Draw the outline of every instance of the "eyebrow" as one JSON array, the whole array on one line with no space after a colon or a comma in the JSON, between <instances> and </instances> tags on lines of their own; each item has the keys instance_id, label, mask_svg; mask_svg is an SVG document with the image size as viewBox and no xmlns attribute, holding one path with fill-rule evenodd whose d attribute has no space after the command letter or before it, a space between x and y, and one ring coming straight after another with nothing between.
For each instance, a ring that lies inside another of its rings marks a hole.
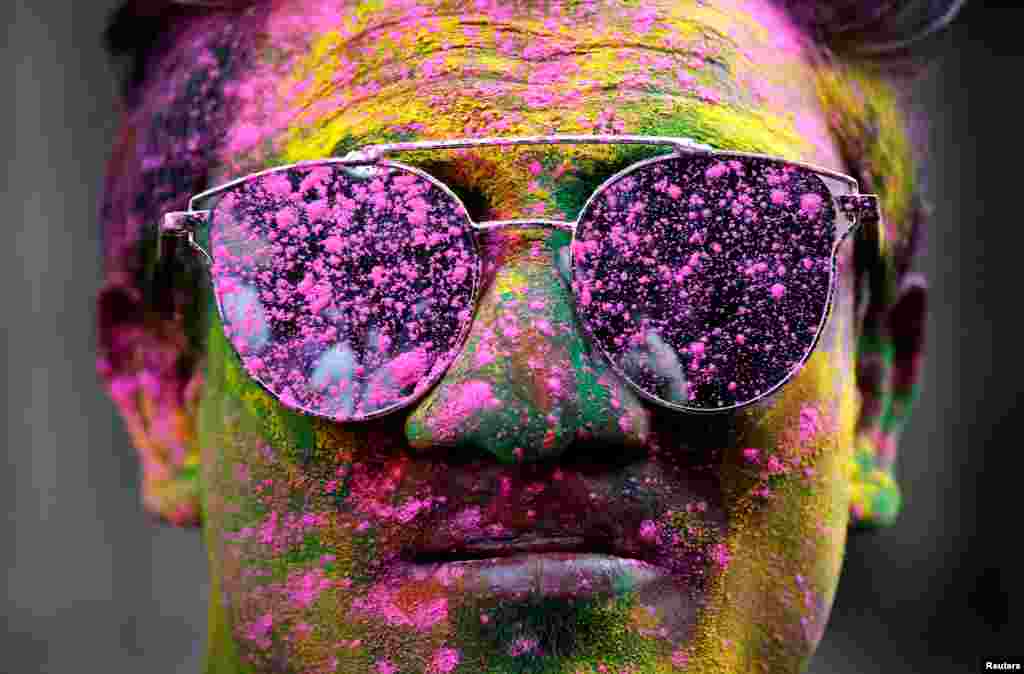
<instances>
[{"instance_id":1,"label":"eyebrow","mask_svg":"<svg viewBox=\"0 0 1024 674\"><path fill-rule=\"evenodd\" d=\"M668 145L642 144L626 145L616 146L616 157L589 156L575 157L569 178L559 180L551 187L551 197L563 213L567 220L575 220L585 203L602 184L618 172L648 158L670 154L675 150ZM404 163L402 155L416 154L412 152L400 152L387 158L414 166L426 172L452 190L466 207L472 220L480 222L482 214L488 207L486 191L478 185L468 185L454 174L460 158L456 154L421 162L409 161Z\"/></svg>"}]
</instances>

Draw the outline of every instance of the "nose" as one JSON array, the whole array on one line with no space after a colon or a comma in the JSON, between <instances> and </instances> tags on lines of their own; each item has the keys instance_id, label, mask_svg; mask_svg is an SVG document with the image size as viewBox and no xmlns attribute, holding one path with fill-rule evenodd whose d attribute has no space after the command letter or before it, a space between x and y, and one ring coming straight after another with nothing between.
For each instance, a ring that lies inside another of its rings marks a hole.
<instances>
[{"instance_id":1,"label":"nose","mask_svg":"<svg viewBox=\"0 0 1024 674\"><path fill-rule=\"evenodd\" d=\"M404 428L409 445L417 451L442 451L448 447L457 447L507 463L535 461L560 457L575 439L592 441L599 446L642 445L650 427L648 413L634 392L609 367L599 352L592 352L575 316L569 276L569 233L548 228L531 227L482 232L480 249L484 259L482 291L467 341L439 383L412 409Z\"/></svg>"}]
</instances>

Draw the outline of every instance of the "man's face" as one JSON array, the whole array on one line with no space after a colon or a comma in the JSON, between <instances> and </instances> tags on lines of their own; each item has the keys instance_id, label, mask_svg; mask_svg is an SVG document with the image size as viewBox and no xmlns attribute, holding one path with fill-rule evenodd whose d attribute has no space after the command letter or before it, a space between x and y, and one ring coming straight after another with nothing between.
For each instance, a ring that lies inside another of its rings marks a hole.
<instances>
[{"instance_id":1,"label":"man's face","mask_svg":"<svg viewBox=\"0 0 1024 674\"><path fill-rule=\"evenodd\" d=\"M216 596L211 627L211 662L241 659L260 671L415 673L424 672L797 672L822 636L840 570L849 506L847 476L859 400L855 383L851 245L841 250L834 307L815 352L797 376L775 394L736 413L699 417L657 406L637 396L584 337L567 277L569 236L549 229L526 227L482 234L483 280L468 339L438 384L414 404L370 422L336 423L292 412L249 377L211 309L199 422L205 524ZM211 184L275 165L336 155L363 144L383 141L566 133L636 133L690 137L715 147L764 153L842 170L797 32L767 0L703 2L553 3L541 9L488 0L439 7L429 0L373 2L352 10L330 0L281 3L271 12L253 64L232 75L229 94L240 103L220 150ZM641 156L620 146L522 146L400 157L440 178L464 200L475 220L526 218L573 219L598 183ZM574 556L539 554L569 544L578 546ZM516 544L531 554L511 559L505 553Z\"/></svg>"}]
</instances>

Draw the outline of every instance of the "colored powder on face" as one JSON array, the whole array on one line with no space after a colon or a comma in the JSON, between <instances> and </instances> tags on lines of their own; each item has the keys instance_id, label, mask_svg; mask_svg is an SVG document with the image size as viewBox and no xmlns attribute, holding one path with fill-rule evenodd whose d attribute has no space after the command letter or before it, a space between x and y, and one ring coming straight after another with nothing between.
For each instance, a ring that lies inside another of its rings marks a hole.
<instances>
[{"instance_id":1,"label":"colored powder on face","mask_svg":"<svg viewBox=\"0 0 1024 674\"><path fill-rule=\"evenodd\" d=\"M819 429L819 413L817 408L813 406L808 405L801 408L800 413L800 438L801 442L806 443L818 433Z\"/></svg>"},{"instance_id":2,"label":"colored powder on face","mask_svg":"<svg viewBox=\"0 0 1024 674\"><path fill-rule=\"evenodd\" d=\"M481 340L477 347L475 357L475 367L482 368L496 361L496 355L490 344Z\"/></svg>"},{"instance_id":3,"label":"colored powder on face","mask_svg":"<svg viewBox=\"0 0 1024 674\"><path fill-rule=\"evenodd\" d=\"M451 648L444 647L437 650L432 657L429 669L429 674L448 674L453 671L460 661L460 655L458 650Z\"/></svg>"},{"instance_id":4,"label":"colored powder on face","mask_svg":"<svg viewBox=\"0 0 1024 674\"><path fill-rule=\"evenodd\" d=\"M328 236L323 242L325 250L342 258L346 255L358 256L363 253L367 245L367 239L347 234L343 237L336 235ZM382 293L386 293L387 288L392 278L408 278L415 279L417 274L422 275L422 270L410 269L408 274L404 274L401 270L395 269L389 259L387 264L378 265L379 270L390 272L370 275L374 288L380 288ZM331 310L330 304L332 300L328 295L330 284L320 287L328 290L313 291L319 281L323 280L324 270L315 270L316 274L310 276L310 281L307 291L314 293L308 301L314 301L318 298L322 299L327 297L327 302L321 309L321 314L325 313L330 314ZM307 211L313 220L328 219L337 215L338 211L332 214L331 209L336 207L329 204L325 192L318 195L318 205L307 204ZM698 257L694 262L692 267L687 265L688 273L684 275L688 282L699 286L707 284L707 276L701 277L702 271L701 265L708 265L706 254L710 253L705 249L699 253L706 256L704 258ZM409 200L408 205L410 212L407 218L410 224L425 226L429 224L430 216L429 211L413 198ZM656 11L652 9L643 9L630 19L636 21L634 30L650 30L658 24L651 22L656 15ZM459 404L465 403L465 409L481 409L481 404L472 402L475 399L493 400L493 394L490 390L473 394L469 391L465 390L462 397L470 400L460 400ZM424 509L423 501L412 500L406 502L405 506L397 508L389 513L405 513L396 518L400 520L406 516L413 517ZM694 194L695 199L690 200L696 205L691 214L695 222L707 222L711 213L704 205L703 199ZM610 130L622 130L622 126L634 124L632 120L624 121L613 111L600 118L602 124L606 124ZM446 278L445 284L458 283L469 279L469 273L460 271L469 267L459 265L452 267ZM430 244L433 238L437 236L438 232L422 231L416 239L418 244L425 252L431 250L434 244ZM642 240L635 238L640 235L633 231L634 238L629 238L630 232L624 232L625 248L636 256ZM337 76L341 82L348 72L348 78L354 77L355 68L347 62L339 66L337 70L332 72L330 76ZM323 190L329 180L319 179L319 182L311 177L303 178L303 190L310 189ZM450 60L447 56L430 65L436 75L446 71L452 65ZM680 667L685 666L688 660L687 654L681 647L672 654L673 663ZM682 338L662 343L671 343L673 349L678 345L692 344L692 340L701 338L702 334L690 334ZM698 248L705 245L704 242L709 240L708 236L696 231L686 241L691 241L691 245ZM368 531L375 529L382 521L385 516L381 514L377 520L370 516L370 522L363 522L360 526L361 530ZM600 288L587 285L587 299L591 299L590 292L594 289L594 304L607 301L609 297L601 297ZM384 665L378 664L379 674L392 674L396 668L386 658L378 661ZM666 188L664 193L673 199L679 199L683 193L682 189L675 185L671 185ZM495 354L493 350L480 349L477 356L488 363L495 361ZM736 217L740 219L750 217L749 206L741 201L736 207L738 213ZM558 80L559 74L550 70L546 70L538 74L539 79L554 82ZM305 326L311 328L304 337L312 339L319 339L326 331L320 332L320 326ZM709 360L714 356L710 355L723 350L711 340L708 344L714 344L714 348L709 348L705 357L708 365L713 365L715 361ZM423 22L423 33L436 34L440 32L439 25ZM360 84L360 95L373 95L373 87L378 84L371 81L368 85ZM751 342L753 346L761 347L764 343L758 332L751 330ZM301 255L301 251L297 250L294 246L282 246L275 255L282 251L293 256ZM442 662L438 662L436 657L430 660L432 669L436 671L444 671L448 665ZM404 298L408 303L409 308L415 306L416 300L412 292L406 293L406 286L398 292L409 295ZM427 133L436 134L439 138L443 132L451 135L452 129L444 127L431 128ZM766 260L757 261L758 268L765 267L757 274L766 274L765 270L773 260L766 257ZM386 343L385 335L376 332L373 336L381 341L375 342L368 336L366 343ZM425 615L433 615L440 611L431 612L428 608L440 609L440 604L427 602ZM274 361L265 361L261 358L254 358L251 362L260 362L261 368L266 366L275 367ZM681 292L694 293L693 288L682 284L684 280L680 279L680 286L676 289ZM705 57L703 53L699 58L694 58L695 62L691 67L696 68L703 65ZM705 100L713 101L717 98L713 93L701 92L701 97ZM254 635L262 639L269 636L269 625L265 632L255 631ZM624 307L615 309L624 313L631 311L630 302L624 302ZM387 298L392 300L396 307L404 299L392 296ZM613 671L620 674L617 667L607 667L601 663L602 670ZM757 281L759 290L763 291L766 284L763 280L766 276ZM632 264L634 268L644 262L635 256ZM399 368L411 372L417 371L417 366L410 364L409 368ZM273 529L270 533L270 541L276 540L277 530ZM722 339L728 341L732 332L725 330ZM283 236L293 238L299 235L295 232L289 231ZM563 323L556 323L559 333L566 330ZM735 342L740 345L744 343L741 339L742 335L737 335ZM335 261L325 266L337 268L339 261ZM735 390L737 385L733 382L728 385L728 390ZM382 203L376 197L372 197L375 207ZM327 109L336 110L338 105L323 106ZM530 170L535 175L540 175L542 171L535 171L531 165ZM344 640L347 645L355 643L359 640ZM353 364L361 364L360 359L353 357ZM381 346L378 351L385 352L389 348L385 346ZM269 292L274 293L278 292L278 288L268 288ZM711 246L710 250L716 253L723 252ZM458 652L448 648L456 654L454 660L458 663ZM286 190L279 185L276 189L280 190L283 195ZM347 379L357 380L353 373L351 376L346 375ZM699 298L691 303L695 306L699 305ZM324 234L330 233L332 229L324 228ZM427 651L422 655L429 658L431 652ZM392 340L398 339L396 333L390 336ZM411 382L414 378L410 375L405 381ZM723 177L727 170L723 164L722 171ZM639 211L634 214L634 223L639 215ZM520 45L513 45L516 51L520 50ZM462 131L461 127L455 126L455 131ZM629 407L630 402L623 402L622 405ZM708 373L700 372L698 376L704 376ZM663 333L659 333L667 340L669 338ZM450 666L449 670L453 670L457 664ZM791 262L787 261L786 266L793 266ZM504 361L506 354L499 354ZM447 53L458 51L445 49ZM616 397L616 406L619 406L618 397ZM288 371L288 377L292 376L292 371ZM446 246L440 245L438 247L443 250ZM341 35L347 39L347 32ZM617 302L608 301L609 304L617 304ZM643 345L645 341L641 339L639 344ZM463 663L463 667L467 667L468 662ZM372 119L373 114L365 116ZM363 110L358 110L359 114L363 114ZM422 129L418 129L417 133L422 133ZM792 294L796 294L798 290L793 290ZM757 312L756 306L751 312ZM538 324L538 329L545 334ZM396 28L395 33L402 32ZM388 667L393 671L385 671ZM329 259L325 256L324 263ZM485 30L480 32L486 33L489 31ZM293 496L299 495L296 491ZM567 250L561 252L568 254ZM745 382L741 377L740 382ZM590 242L596 244L596 240ZM810 266L804 266L809 270ZM396 373L396 377L402 377ZM649 205L648 211L652 210ZM489 405L485 402L484 407ZM457 392L455 397L459 398ZM419 11L419 8L412 11ZM673 307L674 310L680 307ZM269 640L266 646L269 647ZM353 110L357 107L353 105ZM539 182L543 186L543 181ZM271 617L268 612L267 617ZM386 669L381 669L382 665ZM250 615L259 615L255 613ZM424 623L429 621L425 619Z\"/></svg>"},{"instance_id":5,"label":"colored powder on face","mask_svg":"<svg viewBox=\"0 0 1024 674\"><path fill-rule=\"evenodd\" d=\"M713 562L721 568L727 567L732 558L732 556L728 548L725 544L719 543L712 546L710 556Z\"/></svg>"}]
</instances>

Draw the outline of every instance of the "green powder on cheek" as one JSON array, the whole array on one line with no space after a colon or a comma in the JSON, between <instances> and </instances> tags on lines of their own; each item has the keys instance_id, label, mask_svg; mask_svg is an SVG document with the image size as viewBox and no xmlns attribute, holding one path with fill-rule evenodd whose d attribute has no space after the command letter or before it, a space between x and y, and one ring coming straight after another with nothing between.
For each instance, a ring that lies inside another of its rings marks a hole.
<instances>
[{"instance_id":1,"label":"green powder on cheek","mask_svg":"<svg viewBox=\"0 0 1024 674\"><path fill-rule=\"evenodd\" d=\"M668 645L637 633L634 629L633 613L637 603L635 595L625 592L616 597L585 599L540 599L512 603L486 602L468 602L454 611L453 622L467 672L485 671L494 674L560 674L579 671L596 672L599 664L605 665L608 671L617 672L632 665L639 672L653 671L654 663L668 658Z\"/></svg>"}]
</instances>

